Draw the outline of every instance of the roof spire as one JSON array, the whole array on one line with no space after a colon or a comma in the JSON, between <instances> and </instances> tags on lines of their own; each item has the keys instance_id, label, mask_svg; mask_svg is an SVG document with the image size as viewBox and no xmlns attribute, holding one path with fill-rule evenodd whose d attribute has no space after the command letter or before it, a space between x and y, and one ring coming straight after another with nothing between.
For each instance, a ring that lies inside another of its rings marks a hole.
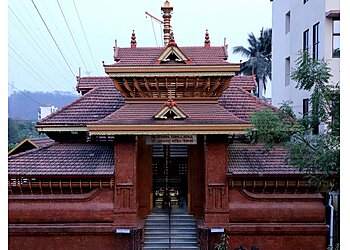
<instances>
[{"instance_id":1,"label":"roof spire","mask_svg":"<svg viewBox=\"0 0 350 250\"><path fill-rule=\"evenodd\" d=\"M133 30L131 38L131 48L136 48L137 42L136 41L136 37L134 31L135 30Z\"/></svg>"},{"instance_id":2,"label":"roof spire","mask_svg":"<svg viewBox=\"0 0 350 250\"><path fill-rule=\"evenodd\" d=\"M210 48L210 41L209 36L208 29L206 29L205 38L204 44L205 48Z\"/></svg>"},{"instance_id":3,"label":"roof spire","mask_svg":"<svg viewBox=\"0 0 350 250\"><path fill-rule=\"evenodd\" d=\"M163 28L164 36L164 45L167 46L170 40L170 31L171 27L170 23L171 15L173 8L168 0L166 0L161 8L163 14L164 24L164 30Z\"/></svg>"}]
</instances>

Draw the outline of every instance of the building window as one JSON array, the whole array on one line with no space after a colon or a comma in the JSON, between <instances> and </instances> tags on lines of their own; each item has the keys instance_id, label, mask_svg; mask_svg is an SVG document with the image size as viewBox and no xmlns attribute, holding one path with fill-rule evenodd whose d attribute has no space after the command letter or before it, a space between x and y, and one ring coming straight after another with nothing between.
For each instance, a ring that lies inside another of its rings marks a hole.
<instances>
[{"instance_id":1,"label":"building window","mask_svg":"<svg viewBox=\"0 0 350 250\"><path fill-rule=\"evenodd\" d=\"M290 10L287 14L286 12L285 19L285 34L289 33L290 31Z\"/></svg>"},{"instance_id":2,"label":"building window","mask_svg":"<svg viewBox=\"0 0 350 250\"><path fill-rule=\"evenodd\" d=\"M285 86L289 86L290 84L290 57L287 57L285 60Z\"/></svg>"},{"instance_id":3,"label":"building window","mask_svg":"<svg viewBox=\"0 0 350 250\"><path fill-rule=\"evenodd\" d=\"M308 115L309 111L309 98L305 98L307 99L303 99L303 115L304 117Z\"/></svg>"},{"instance_id":4,"label":"building window","mask_svg":"<svg viewBox=\"0 0 350 250\"><path fill-rule=\"evenodd\" d=\"M319 23L316 23L313 27L313 59L314 59L318 60L319 58Z\"/></svg>"},{"instance_id":5,"label":"building window","mask_svg":"<svg viewBox=\"0 0 350 250\"><path fill-rule=\"evenodd\" d=\"M305 51L309 49L309 29L308 29L304 31L303 34L303 51Z\"/></svg>"},{"instance_id":6,"label":"building window","mask_svg":"<svg viewBox=\"0 0 350 250\"><path fill-rule=\"evenodd\" d=\"M333 57L338 58L340 57L340 20L334 19L333 19L333 48L332 53Z\"/></svg>"}]
</instances>

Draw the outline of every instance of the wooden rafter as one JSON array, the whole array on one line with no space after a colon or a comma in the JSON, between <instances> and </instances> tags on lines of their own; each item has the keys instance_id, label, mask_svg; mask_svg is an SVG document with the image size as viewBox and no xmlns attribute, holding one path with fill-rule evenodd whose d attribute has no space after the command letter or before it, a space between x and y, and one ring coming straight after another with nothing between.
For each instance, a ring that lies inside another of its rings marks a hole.
<instances>
[{"instance_id":1,"label":"wooden rafter","mask_svg":"<svg viewBox=\"0 0 350 250\"><path fill-rule=\"evenodd\" d=\"M147 78L144 78L145 86L151 98L152 96L153 98L153 92L151 91L151 87L149 82Z\"/></svg>"},{"instance_id":2,"label":"wooden rafter","mask_svg":"<svg viewBox=\"0 0 350 250\"><path fill-rule=\"evenodd\" d=\"M226 79L225 83L222 85L221 86L216 92L216 96L219 97L221 96L223 91L227 89L229 87L231 78L227 78L229 79Z\"/></svg>"},{"instance_id":3,"label":"wooden rafter","mask_svg":"<svg viewBox=\"0 0 350 250\"><path fill-rule=\"evenodd\" d=\"M211 96L216 89L220 86L220 82L221 78L219 78L215 80L215 84L210 88L209 92L209 96Z\"/></svg>"},{"instance_id":4,"label":"wooden rafter","mask_svg":"<svg viewBox=\"0 0 350 250\"><path fill-rule=\"evenodd\" d=\"M124 98L125 97L126 98L130 96L128 94L123 87L118 83L118 80L114 79L112 79L113 82L116 89L120 91Z\"/></svg>"},{"instance_id":5,"label":"wooden rafter","mask_svg":"<svg viewBox=\"0 0 350 250\"><path fill-rule=\"evenodd\" d=\"M145 93L141 88L139 84L137 79L135 77L133 80L135 88L137 89L142 97L145 97L146 96Z\"/></svg>"},{"instance_id":6,"label":"wooden rafter","mask_svg":"<svg viewBox=\"0 0 350 250\"><path fill-rule=\"evenodd\" d=\"M133 90L130 86L126 78L123 79L124 86L129 92L130 96L135 97L135 94Z\"/></svg>"},{"instance_id":7,"label":"wooden rafter","mask_svg":"<svg viewBox=\"0 0 350 250\"><path fill-rule=\"evenodd\" d=\"M161 97L161 92L159 87L159 83L157 78L155 78L155 86L157 90L158 97Z\"/></svg>"}]
</instances>

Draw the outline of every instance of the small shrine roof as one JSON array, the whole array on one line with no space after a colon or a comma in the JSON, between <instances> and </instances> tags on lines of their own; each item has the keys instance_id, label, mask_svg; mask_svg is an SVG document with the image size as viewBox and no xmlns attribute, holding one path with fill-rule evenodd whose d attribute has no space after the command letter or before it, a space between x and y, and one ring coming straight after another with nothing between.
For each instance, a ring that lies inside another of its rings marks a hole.
<instances>
[{"instance_id":1,"label":"small shrine roof","mask_svg":"<svg viewBox=\"0 0 350 250\"><path fill-rule=\"evenodd\" d=\"M99 176L112 175L114 172L114 156L113 145L104 144L64 143L55 143L55 144L44 147L31 150L8 157L8 176L68 176L78 175Z\"/></svg>"},{"instance_id":2,"label":"small shrine roof","mask_svg":"<svg viewBox=\"0 0 350 250\"><path fill-rule=\"evenodd\" d=\"M105 67L114 66L155 66L160 65L157 60L164 50L164 47L139 47L135 48L116 48L115 58L117 62L113 64L109 65L105 65ZM233 64L226 61L228 56L225 46L212 46L208 48L201 46L191 46L183 47L179 46L179 48L191 61L193 66L201 65L205 66L216 65L228 65ZM183 66L184 65L174 62L170 62L162 65L176 66L177 65Z\"/></svg>"},{"instance_id":3,"label":"small shrine roof","mask_svg":"<svg viewBox=\"0 0 350 250\"><path fill-rule=\"evenodd\" d=\"M256 144L240 142L235 142L229 146L229 166L228 170L230 174L234 176L245 175L257 175L261 176L272 175L304 175L304 172L299 171L297 167L289 165L285 162L287 155L287 150L281 145L277 145L271 149L267 151L265 144L259 143Z\"/></svg>"}]
</instances>

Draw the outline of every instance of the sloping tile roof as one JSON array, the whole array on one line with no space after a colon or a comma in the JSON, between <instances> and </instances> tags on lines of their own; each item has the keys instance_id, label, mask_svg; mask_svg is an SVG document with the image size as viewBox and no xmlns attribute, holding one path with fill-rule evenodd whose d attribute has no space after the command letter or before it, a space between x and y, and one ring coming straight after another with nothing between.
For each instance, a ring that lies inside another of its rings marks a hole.
<instances>
[{"instance_id":1,"label":"sloping tile roof","mask_svg":"<svg viewBox=\"0 0 350 250\"><path fill-rule=\"evenodd\" d=\"M88 90L90 91L72 103L64 107L55 113L37 122L38 125L86 125L87 123L100 120L113 113L121 107L125 105L125 101L120 92L116 90L112 82L109 77L83 77L79 79L77 89L80 90ZM253 79L250 77L239 77L235 76L230 83L230 87L224 91L222 96L219 100L220 105L231 112L237 118L242 119L246 121L250 121L250 116L253 112L267 108L275 109L275 107L259 99L255 96L249 93L240 87L248 84L247 78ZM200 113L207 108L202 106L202 111L198 109L194 112ZM241 82L243 78L244 83ZM249 84L253 83L251 80Z\"/></svg>"},{"instance_id":2,"label":"sloping tile roof","mask_svg":"<svg viewBox=\"0 0 350 250\"><path fill-rule=\"evenodd\" d=\"M160 65L156 63L158 58L164 50L164 47L138 47L136 48L118 48L117 57L117 63L108 66L153 66ZM179 47L184 54L192 61L192 65L225 65L230 63L226 61L227 57L226 51L225 47L221 46L213 46L209 48L202 47L198 46L193 46L189 47ZM180 63L176 64L171 63L171 66L178 65L184 65Z\"/></svg>"},{"instance_id":3,"label":"sloping tile roof","mask_svg":"<svg viewBox=\"0 0 350 250\"><path fill-rule=\"evenodd\" d=\"M234 85L231 80L231 84L229 88L225 90L219 100L219 104L234 114L239 118L250 122L250 115L256 111L265 109L270 108L274 110L277 108L266 102L261 100L252 94L241 88Z\"/></svg>"},{"instance_id":4,"label":"sloping tile roof","mask_svg":"<svg viewBox=\"0 0 350 250\"><path fill-rule=\"evenodd\" d=\"M9 156L12 155L16 154L29 150L46 146L53 144L55 141L49 138L25 138L25 139L15 145L8 153Z\"/></svg>"},{"instance_id":5,"label":"sloping tile roof","mask_svg":"<svg viewBox=\"0 0 350 250\"><path fill-rule=\"evenodd\" d=\"M50 124L61 125L84 125L88 122L95 121L99 120L110 114L125 104L125 100L121 95L119 91L116 90L112 84L110 85L96 87L91 90L87 93L75 101L52 114L38 121L36 125L46 125Z\"/></svg>"},{"instance_id":6,"label":"sloping tile roof","mask_svg":"<svg viewBox=\"0 0 350 250\"><path fill-rule=\"evenodd\" d=\"M82 77L78 78L76 87L77 91L88 91L96 87L108 87L106 88L113 87L113 85L112 80L107 76L98 76L100 77L94 76L96 77Z\"/></svg>"},{"instance_id":7,"label":"sloping tile roof","mask_svg":"<svg viewBox=\"0 0 350 250\"><path fill-rule=\"evenodd\" d=\"M277 145L272 149L268 151L265 145L260 143L256 144L245 143L241 142L235 142L229 146L229 173L235 175L300 175L305 174L300 171L294 166L286 164L285 160L287 156L287 152L285 148L281 145Z\"/></svg>"},{"instance_id":8,"label":"sloping tile roof","mask_svg":"<svg viewBox=\"0 0 350 250\"><path fill-rule=\"evenodd\" d=\"M245 90L255 90L257 89L257 85L256 78L255 76L234 76L231 80L231 85L233 85L241 88Z\"/></svg>"},{"instance_id":9,"label":"sloping tile roof","mask_svg":"<svg viewBox=\"0 0 350 250\"><path fill-rule=\"evenodd\" d=\"M164 106L164 103L142 103L138 104L127 104L123 107L113 113L105 118L96 122L92 122L95 124L107 124L111 125L128 124L195 124L244 124L249 122L241 120L218 104L195 103L197 104L189 103L177 103L177 106L189 117L183 120L175 120L171 119L163 120L157 120L152 117Z\"/></svg>"},{"instance_id":10,"label":"sloping tile roof","mask_svg":"<svg viewBox=\"0 0 350 250\"><path fill-rule=\"evenodd\" d=\"M93 176L102 175L112 175L114 172L114 156L113 145L103 144L63 143L56 143L50 146L35 149L11 156L8 159L8 172L9 176L60 176L83 175Z\"/></svg>"}]
</instances>

